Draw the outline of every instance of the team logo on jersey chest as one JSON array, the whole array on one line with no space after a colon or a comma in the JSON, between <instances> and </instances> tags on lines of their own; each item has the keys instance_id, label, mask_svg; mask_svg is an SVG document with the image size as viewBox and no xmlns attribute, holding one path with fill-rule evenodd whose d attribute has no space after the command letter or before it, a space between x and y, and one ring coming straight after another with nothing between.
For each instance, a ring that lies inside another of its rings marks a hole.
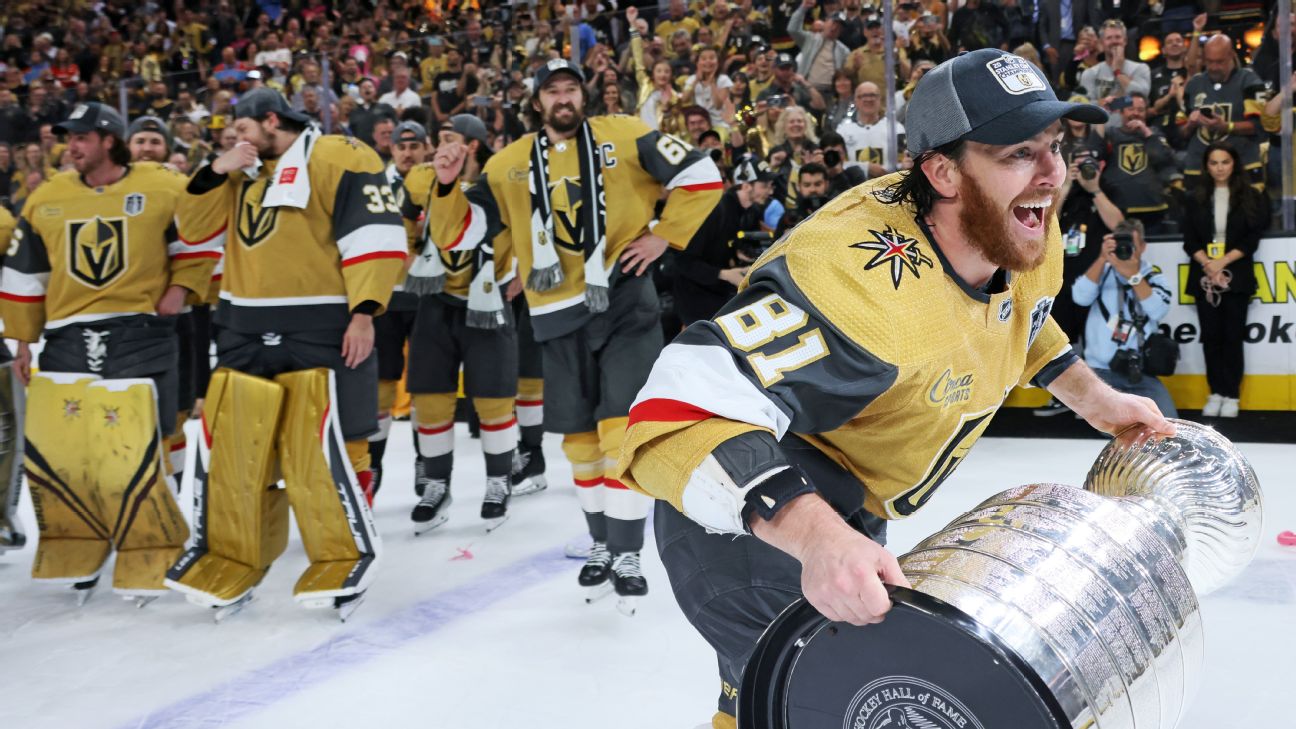
<instances>
[{"instance_id":1,"label":"team logo on jersey chest","mask_svg":"<svg viewBox=\"0 0 1296 729\"><path fill-rule=\"evenodd\" d=\"M128 216L132 217L138 215L144 211L145 203L145 196L140 193L131 193L125 196L123 206L123 213Z\"/></svg>"},{"instance_id":2,"label":"team logo on jersey chest","mask_svg":"<svg viewBox=\"0 0 1296 729\"><path fill-rule=\"evenodd\" d=\"M555 221L554 230L556 241L560 251L584 256L583 241L582 209L584 203L579 179L564 177L549 183L551 204Z\"/></svg>"},{"instance_id":3,"label":"team logo on jersey chest","mask_svg":"<svg viewBox=\"0 0 1296 729\"><path fill-rule=\"evenodd\" d=\"M868 230L875 240L853 243L850 247L874 251L874 257L864 265L865 270L871 270L878 267L889 265L893 285L897 290L902 282L904 273L908 271L916 278L920 278L920 267L935 268L932 259L921 250L919 242L913 238L907 237L900 231L889 224L884 231Z\"/></svg>"},{"instance_id":4,"label":"team logo on jersey chest","mask_svg":"<svg viewBox=\"0 0 1296 729\"><path fill-rule=\"evenodd\" d=\"M1127 143L1119 146L1118 157L1120 168L1128 175L1136 175L1144 171L1148 165L1148 157L1144 145L1139 143Z\"/></svg>"},{"instance_id":5,"label":"team logo on jersey chest","mask_svg":"<svg viewBox=\"0 0 1296 729\"><path fill-rule=\"evenodd\" d=\"M278 207L266 208L261 206L260 201L265 190L266 179L246 181L241 189L238 209L237 232L240 240L248 247L252 247L265 240L273 234L277 226Z\"/></svg>"},{"instance_id":6,"label":"team logo on jersey chest","mask_svg":"<svg viewBox=\"0 0 1296 729\"><path fill-rule=\"evenodd\" d=\"M67 234L69 258L69 272L77 279L93 288L101 288L111 283L125 271L127 266L127 228L124 218L106 218L96 217L90 220L70 221L67 225Z\"/></svg>"}]
</instances>

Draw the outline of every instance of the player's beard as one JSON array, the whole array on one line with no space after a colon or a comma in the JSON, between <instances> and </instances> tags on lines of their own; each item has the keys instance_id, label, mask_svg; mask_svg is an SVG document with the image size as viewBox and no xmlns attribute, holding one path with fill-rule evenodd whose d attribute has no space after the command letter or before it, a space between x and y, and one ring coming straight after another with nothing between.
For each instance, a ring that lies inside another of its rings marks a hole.
<instances>
[{"instance_id":1,"label":"player's beard","mask_svg":"<svg viewBox=\"0 0 1296 729\"><path fill-rule=\"evenodd\" d=\"M559 103L549 109L545 115L544 123L558 133L565 134L575 131L584 121L583 113L573 104ZM559 117L559 111L567 110L571 113L563 117Z\"/></svg>"},{"instance_id":2,"label":"player's beard","mask_svg":"<svg viewBox=\"0 0 1296 729\"><path fill-rule=\"evenodd\" d=\"M969 243L988 262L1000 268L1016 272L1029 272L1043 263L1047 254L1047 242L1056 223L1055 213L1059 200L1058 192L1052 193L1052 201L1044 213L1043 223L1035 237L1027 237L1013 219L1013 208L1023 200L1014 200L1006 210L984 193L979 184L968 176L963 176L958 195L963 204L958 216L960 229ZM1040 193L1036 193L1027 202L1040 199Z\"/></svg>"}]
</instances>

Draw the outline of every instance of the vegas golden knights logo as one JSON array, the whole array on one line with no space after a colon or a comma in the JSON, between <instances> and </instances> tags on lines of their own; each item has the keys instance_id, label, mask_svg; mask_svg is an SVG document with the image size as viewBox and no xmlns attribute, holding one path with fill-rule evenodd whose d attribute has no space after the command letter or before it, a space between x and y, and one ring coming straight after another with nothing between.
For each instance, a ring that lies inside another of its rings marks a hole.
<instances>
[{"instance_id":1,"label":"vegas golden knights logo","mask_svg":"<svg viewBox=\"0 0 1296 729\"><path fill-rule=\"evenodd\" d=\"M584 255L583 240L582 211L583 204L582 193L579 179L564 177L559 180L550 182L550 197L555 223L555 236L560 251Z\"/></svg>"},{"instance_id":2,"label":"vegas golden knights logo","mask_svg":"<svg viewBox=\"0 0 1296 729\"><path fill-rule=\"evenodd\" d=\"M127 251L126 226L124 218L95 218L90 220L72 221L68 222L67 235L69 247L69 266L71 274L85 284L94 288L101 288L109 284L125 271L127 264Z\"/></svg>"},{"instance_id":3,"label":"vegas golden knights logo","mask_svg":"<svg viewBox=\"0 0 1296 729\"><path fill-rule=\"evenodd\" d=\"M1118 156L1120 168L1127 174L1132 176L1141 173L1148 167L1148 157L1144 145L1140 143L1129 143L1120 145Z\"/></svg>"},{"instance_id":4,"label":"vegas golden knights logo","mask_svg":"<svg viewBox=\"0 0 1296 729\"><path fill-rule=\"evenodd\" d=\"M240 195L237 228L239 238L247 247L253 247L273 234L277 224L278 208L263 208L260 203L264 196L269 181L263 177L255 180L244 183Z\"/></svg>"},{"instance_id":5,"label":"vegas golden knights logo","mask_svg":"<svg viewBox=\"0 0 1296 729\"><path fill-rule=\"evenodd\" d=\"M450 251L446 252L442 252L442 262L447 271L451 273L460 273L470 269L473 261L474 255L472 251Z\"/></svg>"},{"instance_id":6,"label":"vegas golden knights logo","mask_svg":"<svg viewBox=\"0 0 1296 729\"><path fill-rule=\"evenodd\" d=\"M930 464L926 473L918 484L885 504L887 510L893 517L907 517L922 507L940 486L956 469L988 426L996 408L992 408L975 413L963 414L955 431L945 443Z\"/></svg>"},{"instance_id":7,"label":"vegas golden knights logo","mask_svg":"<svg viewBox=\"0 0 1296 729\"><path fill-rule=\"evenodd\" d=\"M856 161L865 164L876 164L880 165L884 164L884 152L882 148L868 147L863 147L856 150Z\"/></svg>"}]
</instances>

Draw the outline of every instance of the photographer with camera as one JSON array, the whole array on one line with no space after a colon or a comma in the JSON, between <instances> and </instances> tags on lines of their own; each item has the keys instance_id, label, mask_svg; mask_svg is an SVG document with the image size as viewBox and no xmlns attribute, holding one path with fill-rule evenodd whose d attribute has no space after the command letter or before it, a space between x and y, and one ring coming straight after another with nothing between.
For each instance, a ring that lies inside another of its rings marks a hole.
<instances>
[{"instance_id":1,"label":"photographer with camera","mask_svg":"<svg viewBox=\"0 0 1296 729\"><path fill-rule=\"evenodd\" d=\"M732 186L725 192L685 249L677 253L674 259L674 298L676 314L685 326L699 320L710 319L735 293L749 266L772 242L772 236L761 230L761 211L771 196L773 174L764 163L749 157L737 162L732 177Z\"/></svg>"},{"instance_id":2,"label":"photographer with camera","mask_svg":"<svg viewBox=\"0 0 1296 729\"><path fill-rule=\"evenodd\" d=\"M851 188L866 181L868 177L864 165L848 160L845 141L840 134L830 131L820 136L820 150L811 157L813 161L821 162L827 171L827 193L829 200Z\"/></svg>"},{"instance_id":3,"label":"photographer with camera","mask_svg":"<svg viewBox=\"0 0 1296 729\"><path fill-rule=\"evenodd\" d=\"M1167 418L1178 417L1171 395L1157 376L1172 374L1177 357L1177 347L1158 331L1158 323L1168 313L1171 301L1171 288L1159 271L1141 259L1146 247L1142 225L1137 219L1117 224L1114 233L1103 238L1100 254L1081 277L1072 286L1072 295L1077 305L1090 307L1085 330L1084 359L1099 377L1118 391L1150 398Z\"/></svg>"},{"instance_id":4,"label":"photographer with camera","mask_svg":"<svg viewBox=\"0 0 1296 729\"><path fill-rule=\"evenodd\" d=\"M781 237L784 233L812 214L829 201L827 171L823 164L811 162L799 167L796 178L796 192L795 207L788 208L780 220L774 238Z\"/></svg>"}]
</instances>

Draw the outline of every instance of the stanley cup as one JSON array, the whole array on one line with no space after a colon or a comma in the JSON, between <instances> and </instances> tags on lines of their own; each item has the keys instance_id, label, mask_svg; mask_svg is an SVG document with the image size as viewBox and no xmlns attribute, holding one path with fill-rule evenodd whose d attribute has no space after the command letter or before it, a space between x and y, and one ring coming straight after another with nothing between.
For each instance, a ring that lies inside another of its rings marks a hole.
<instances>
[{"instance_id":1,"label":"stanley cup","mask_svg":"<svg viewBox=\"0 0 1296 729\"><path fill-rule=\"evenodd\" d=\"M1178 431L1174 437L1154 437L1141 427L1122 432L1102 451L1087 477L1084 490L1053 484L1035 484L1006 490L966 513L899 560L914 589L960 609L1013 650L1042 679L1070 726L1103 729L1173 729L1184 715L1200 679L1205 644L1198 597L1212 591L1243 571L1258 549L1262 526L1262 497L1254 471L1235 447L1211 428L1187 421L1175 421Z\"/></svg>"}]
</instances>

